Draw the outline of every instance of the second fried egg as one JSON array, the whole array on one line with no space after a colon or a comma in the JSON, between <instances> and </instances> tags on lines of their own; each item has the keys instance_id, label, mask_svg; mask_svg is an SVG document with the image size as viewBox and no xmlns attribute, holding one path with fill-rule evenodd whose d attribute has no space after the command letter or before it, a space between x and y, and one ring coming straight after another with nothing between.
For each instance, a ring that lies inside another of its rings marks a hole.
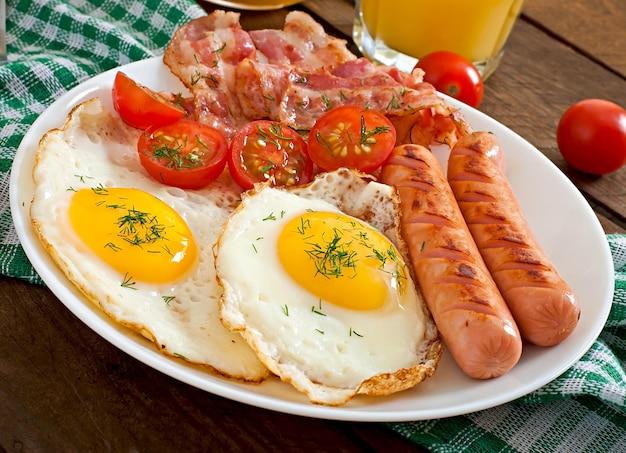
<instances>
[{"instance_id":1,"label":"second fried egg","mask_svg":"<svg viewBox=\"0 0 626 453\"><path fill-rule=\"evenodd\" d=\"M299 188L299 193L269 187L257 188L246 195L241 204L227 222L215 248L217 276L224 288L220 311L223 323L232 330L240 332L270 370L308 395L315 404L341 405L358 393L381 395L412 387L434 371L440 350L432 323L401 254L392 241L364 220L342 212L336 204L317 197L320 193L338 192L336 183L344 178L355 178L353 173L344 172L344 176L330 175L323 179L326 189L315 186L313 193ZM359 211L372 213L389 187L370 182L380 190L374 198L360 201L369 205ZM368 193L360 187L352 189L355 194ZM380 205L389 206L392 200L386 199Z\"/></svg>"}]
</instances>

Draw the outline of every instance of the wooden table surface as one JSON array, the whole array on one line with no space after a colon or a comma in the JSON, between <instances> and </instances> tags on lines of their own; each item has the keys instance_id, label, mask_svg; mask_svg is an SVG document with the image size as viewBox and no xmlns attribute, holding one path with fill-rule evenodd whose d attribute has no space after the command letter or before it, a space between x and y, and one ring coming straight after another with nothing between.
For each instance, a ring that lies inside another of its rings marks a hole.
<instances>
[{"instance_id":1,"label":"wooden table surface","mask_svg":"<svg viewBox=\"0 0 626 453\"><path fill-rule=\"evenodd\" d=\"M123 353L85 326L45 288L10 279L0 279L0 450L13 451L334 451L403 451L420 450L380 424L327 421L283 414L249 406L218 397L172 379ZM569 169L560 156L555 140L555 129L561 114L571 104L585 98L606 98L626 107L626 0L526 0L522 15L509 40L501 67L487 80L485 96L480 109L527 139L553 161L577 186L593 206L606 232L626 232L626 168L602 177L591 177ZM333 34L350 38L354 5L349 0L310 0L297 6L310 12ZM281 28L286 10L271 12L242 13L244 28ZM200 3L209 11L214 8L207 3Z\"/></svg>"}]
</instances>

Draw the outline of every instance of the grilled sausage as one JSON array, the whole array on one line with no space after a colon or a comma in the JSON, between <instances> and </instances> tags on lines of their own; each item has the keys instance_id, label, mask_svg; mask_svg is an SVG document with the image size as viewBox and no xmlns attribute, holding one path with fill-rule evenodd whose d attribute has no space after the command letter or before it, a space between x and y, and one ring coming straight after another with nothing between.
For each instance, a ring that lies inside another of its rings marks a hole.
<instances>
[{"instance_id":1,"label":"grilled sausage","mask_svg":"<svg viewBox=\"0 0 626 453\"><path fill-rule=\"evenodd\" d=\"M418 145L397 146L380 173L382 182L396 187L399 193L401 210L401 230L408 247L415 276L434 319L451 354L461 369L471 378L484 379L500 376L510 370L519 360L522 348L521 336L511 315L483 261L459 210L440 164L428 149Z\"/></svg>"},{"instance_id":2,"label":"grilled sausage","mask_svg":"<svg viewBox=\"0 0 626 453\"><path fill-rule=\"evenodd\" d=\"M485 262L510 309L523 337L528 341L540 346L551 346L559 343L569 336L578 323L580 312L579 304L571 289L558 272L538 242L524 216L507 177L489 157L493 154L498 155L499 142L493 134L482 132L463 137L453 148L448 163L448 180L465 219Z\"/></svg>"}]
</instances>

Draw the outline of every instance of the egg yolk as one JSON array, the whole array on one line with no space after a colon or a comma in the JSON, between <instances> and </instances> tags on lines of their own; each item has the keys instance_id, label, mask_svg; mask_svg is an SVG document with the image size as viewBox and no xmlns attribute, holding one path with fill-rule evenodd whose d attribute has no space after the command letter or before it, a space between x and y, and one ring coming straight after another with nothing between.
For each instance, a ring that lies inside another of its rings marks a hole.
<instances>
[{"instance_id":1,"label":"egg yolk","mask_svg":"<svg viewBox=\"0 0 626 453\"><path fill-rule=\"evenodd\" d=\"M198 251L189 227L179 214L165 203L148 193L137 189L123 188L82 189L73 194L69 211L71 224L83 242L109 265L124 275L124 281L130 286L135 281L158 283L173 281L187 272L196 262Z\"/></svg>"},{"instance_id":2,"label":"egg yolk","mask_svg":"<svg viewBox=\"0 0 626 453\"><path fill-rule=\"evenodd\" d=\"M346 215L327 212L307 212L288 221L278 237L278 251L279 259L289 275L302 287L324 300L348 309L369 310L379 308L388 300L398 300L405 288L407 272L406 267L393 244L383 235L372 227Z\"/></svg>"}]
</instances>

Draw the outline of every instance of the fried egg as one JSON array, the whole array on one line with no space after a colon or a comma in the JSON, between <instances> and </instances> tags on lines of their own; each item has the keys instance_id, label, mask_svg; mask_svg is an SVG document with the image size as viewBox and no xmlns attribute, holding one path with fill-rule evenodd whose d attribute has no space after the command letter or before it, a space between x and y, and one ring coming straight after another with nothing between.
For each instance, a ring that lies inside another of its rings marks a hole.
<instances>
[{"instance_id":1,"label":"fried egg","mask_svg":"<svg viewBox=\"0 0 626 453\"><path fill-rule=\"evenodd\" d=\"M225 291L219 305L223 324L232 331L240 333L272 372L308 396L314 404L343 405L357 394L385 395L412 387L434 373L441 354L441 344L435 327L405 262L405 247L398 233L397 195L390 187L374 182L355 172L344 169L319 176L310 186L291 190L259 185L245 195L240 205L227 221L214 249L217 278Z\"/></svg>"},{"instance_id":2,"label":"fried egg","mask_svg":"<svg viewBox=\"0 0 626 453\"><path fill-rule=\"evenodd\" d=\"M140 131L129 127L103 107L97 98L75 107L63 128L50 131L40 140L33 174L35 193L31 206L32 224L43 245L66 276L92 302L113 319L148 338L164 353L208 368L224 376L255 382L264 380L270 373L253 351L240 336L225 329L219 320L218 303L222 291L216 280L212 248L223 225L239 199L239 191L231 190L225 182L217 181L204 190L188 191L163 185L149 176L139 162L135 146Z\"/></svg>"}]
</instances>

